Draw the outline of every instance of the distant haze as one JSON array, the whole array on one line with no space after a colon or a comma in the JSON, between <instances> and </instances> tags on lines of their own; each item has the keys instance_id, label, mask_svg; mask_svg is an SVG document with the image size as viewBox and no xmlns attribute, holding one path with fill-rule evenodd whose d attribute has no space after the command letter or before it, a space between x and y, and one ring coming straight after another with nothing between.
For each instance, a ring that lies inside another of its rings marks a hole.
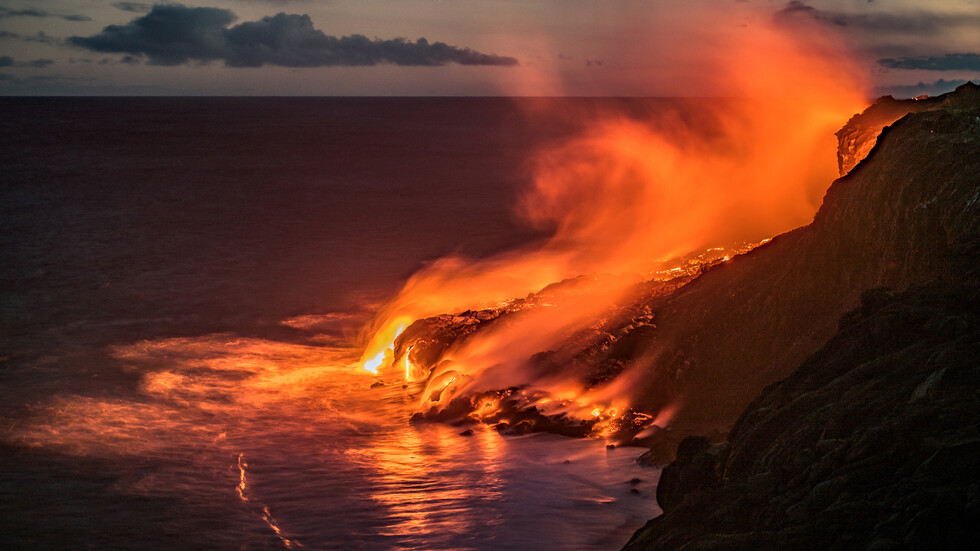
<instances>
[{"instance_id":1,"label":"distant haze","mask_svg":"<svg viewBox=\"0 0 980 551\"><path fill-rule=\"evenodd\" d=\"M469 95L684 96L724 95L723 91L704 89L713 76L703 60L723 43L704 21L721 17L732 32L749 38L769 20L786 27L817 24L849 47L872 81L871 93L904 95L937 94L968 80L980 80L980 3L976 0L895 1L811 0L693 0L689 2L594 1L428 0L202 0L198 3L42 0L4 0L0 7L0 95Z\"/></svg>"}]
</instances>

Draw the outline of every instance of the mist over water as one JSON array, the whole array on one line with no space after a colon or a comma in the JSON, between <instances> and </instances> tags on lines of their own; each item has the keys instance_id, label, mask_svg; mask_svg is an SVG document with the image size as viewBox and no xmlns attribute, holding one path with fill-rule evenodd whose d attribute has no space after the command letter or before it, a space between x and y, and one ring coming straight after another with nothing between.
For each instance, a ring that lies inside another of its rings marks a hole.
<instances>
[{"instance_id":1,"label":"mist over water","mask_svg":"<svg viewBox=\"0 0 980 551\"><path fill-rule=\"evenodd\" d=\"M510 212L529 175L527 153L579 130L569 120L530 118L527 109L508 100L338 99L59 99L0 100L0 167L4 176L0 209L0 320L2 339L0 382L0 541L14 547L150 548L474 549L617 548L657 509L653 497L657 472L633 465L640 450L606 449L603 442L538 435L506 438L482 426L463 437L464 427L408 424L422 388L390 384L372 388L377 378L358 369L354 336L384 299L424 263L451 253L480 258L540 239L542 234L519 225ZM659 100L534 100L656 111Z\"/></svg>"}]
</instances>

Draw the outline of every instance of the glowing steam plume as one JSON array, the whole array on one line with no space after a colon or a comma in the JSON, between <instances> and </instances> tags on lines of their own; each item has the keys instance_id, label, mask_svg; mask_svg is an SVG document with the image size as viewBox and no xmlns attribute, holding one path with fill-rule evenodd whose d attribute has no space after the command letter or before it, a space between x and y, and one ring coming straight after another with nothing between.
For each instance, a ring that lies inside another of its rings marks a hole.
<instances>
[{"instance_id":1,"label":"glowing steam plume","mask_svg":"<svg viewBox=\"0 0 980 551\"><path fill-rule=\"evenodd\" d=\"M591 117L586 132L558 146L536 153L534 182L524 194L518 209L531 225L552 231L546 243L475 261L447 256L414 275L371 325L362 365L376 372L399 334L412 321L446 312L483 308L537 291L551 283L585 274L614 274L585 289L556 299L556 304L519 313L499 328L475 333L443 356L444 361L431 377L427 400L445 402L446 380L452 380L458 392L507 387L530 383L556 391L585 392L573 384L574 374L547 379L527 368L528 357L558 344L571 333L590 324L635 282L650 278L656 263L702 248L759 240L808 223L836 172L834 131L865 104L864 87L853 65L831 37L814 29L793 27L793 37L767 20L736 31L725 25L697 68L713 77L712 91L726 99L665 102L655 115L641 120L614 113ZM617 388L618 396L592 396L608 405L628 392L628 388Z\"/></svg>"}]
</instances>

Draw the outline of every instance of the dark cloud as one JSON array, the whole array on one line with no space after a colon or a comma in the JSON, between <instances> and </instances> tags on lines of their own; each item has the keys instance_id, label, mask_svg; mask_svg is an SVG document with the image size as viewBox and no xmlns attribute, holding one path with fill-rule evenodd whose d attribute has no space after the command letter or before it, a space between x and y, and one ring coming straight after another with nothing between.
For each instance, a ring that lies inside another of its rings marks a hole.
<instances>
[{"instance_id":1,"label":"dark cloud","mask_svg":"<svg viewBox=\"0 0 980 551\"><path fill-rule=\"evenodd\" d=\"M29 8L21 10L15 10L0 6L0 18L13 17L47 17L50 15L43 10L33 8Z\"/></svg>"},{"instance_id":2,"label":"dark cloud","mask_svg":"<svg viewBox=\"0 0 980 551\"><path fill-rule=\"evenodd\" d=\"M980 54L972 53L957 53L941 56L887 58L878 60L878 64L891 69L911 69L945 71L950 70L957 70L980 71Z\"/></svg>"},{"instance_id":3,"label":"dark cloud","mask_svg":"<svg viewBox=\"0 0 980 551\"><path fill-rule=\"evenodd\" d=\"M0 74L0 86L5 94L20 95L64 95L83 91L79 88L80 84L91 82L94 79L88 78L69 77L46 75L33 75L25 78L21 78L6 74Z\"/></svg>"},{"instance_id":4,"label":"dark cloud","mask_svg":"<svg viewBox=\"0 0 980 551\"><path fill-rule=\"evenodd\" d=\"M151 11L151 6L150 4L135 2L115 2L110 5L124 11L138 13L147 13Z\"/></svg>"},{"instance_id":5,"label":"dark cloud","mask_svg":"<svg viewBox=\"0 0 980 551\"><path fill-rule=\"evenodd\" d=\"M519 62L513 58L485 54L466 48L460 48L440 42L430 43L422 37L414 42L403 39L380 40L358 35L340 37L330 36L315 28L309 16L283 13L230 27L237 17L229 10L214 8L191 8L179 5L154 5L150 13L127 24L106 26L101 33L88 37L70 37L70 43L93 51L147 56L152 65L176 65L190 62L221 60L231 67L258 67L264 65L293 67L344 66L363 66L387 63L400 65L433 66L448 64L514 66Z\"/></svg>"},{"instance_id":6,"label":"dark cloud","mask_svg":"<svg viewBox=\"0 0 980 551\"><path fill-rule=\"evenodd\" d=\"M813 19L823 22L827 22L842 26L846 26L846 22L840 14L834 14L821 11L798 0L791 0L785 7L775 13L776 20L782 23L794 23L798 18Z\"/></svg>"},{"instance_id":7,"label":"dark cloud","mask_svg":"<svg viewBox=\"0 0 980 551\"><path fill-rule=\"evenodd\" d=\"M40 31L34 35L24 36L22 40L29 42L35 42L47 44L60 44L62 40L48 35L42 31Z\"/></svg>"},{"instance_id":8,"label":"dark cloud","mask_svg":"<svg viewBox=\"0 0 980 551\"><path fill-rule=\"evenodd\" d=\"M932 83L920 82L914 85L898 85L883 87L876 90L879 95L889 95L900 98L917 97L924 94L930 96L934 96L949 92L961 85L966 83L966 80L948 80L940 79Z\"/></svg>"},{"instance_id":9,"label":"dark cloud","mask_svg":"<svg viewBox=\"0 0 980 551\"><path fill-rule=\"evenodd\" d=\"M54 14L41 9L33 8L28 8L20 10L16 10L4 7L0 7L0 19L4 18L13 17L60 18L69 21L91 21L90 17L78 14Z\"/></svg>"},{"instance_id":10,"label":"dark cloud","mask_svg":"<svg viewBox=\"0 0 980 551\"><path fill-rule=\"evenodd\" d=\"M17 67L40 68L46 67L54 63L54 61L49 59L37 59L32 61L20 62L15 61L11 56L0 56L0 67Z\"/></svg>"},{"instance_id":11,"label":"dark cloud","mask_svg":"<svg viewBox=\"0 0 980 551\"><path fill-rule=\"evenodd\" d=\"M88 37L75 36L68 39L69 43L95 51L110 53L125 53L133 55L146 54L154 65L177 65L193 60L209 61L223 58L226 54L227 46L225 27L236 19L235 15L229 10L208 7L190 8L178 5L155 5L150 13L125 25L113 25L105 27L101 33Z\"/></svg>"},{"instance_id":12,"label":"dark cloud","mask_svg":"<svg viewBox=\"0 0 980 551\"><path fill-rule=\"evenodd\" d=\"M48 66L54 63L54 60L42 58L27 62L23 62L22 66L36 68L43 68Z\"/></svg>"},{"instance_id":13,"label":"dark cloud","mask_svg":"<svg viewBox=\"0 0 980 551\"><path fill-rule=\"evenodd\" d=\"M980 25L980 14L967 16L962 14L955 14L920 10L912 12L900 13L895 12L855 13L838 12L818 9L799 0L792 0L776 13L775 17L778 22L791 24L802 19L810 19L824 23L847 27L856 31L865 31L878 33L915 34L935 34L945 32L952 28L964 26L974 27Z\"/></svg>"}]
</instances>

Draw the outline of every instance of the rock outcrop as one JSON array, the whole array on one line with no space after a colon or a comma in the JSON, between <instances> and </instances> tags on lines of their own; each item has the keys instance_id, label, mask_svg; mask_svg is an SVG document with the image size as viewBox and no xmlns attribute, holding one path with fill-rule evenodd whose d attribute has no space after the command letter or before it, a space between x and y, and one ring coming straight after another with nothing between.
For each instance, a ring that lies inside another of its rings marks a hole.
<instances>
[{"instance_id":1,"label":"rock outcrop","mask_svg":"<svg viewBox=\"0 0 980 551\"><path fill-rule=\"evenodd\" d=\"M771 386L746 409L725 443L712 445L704 438L690 437L681 444L676 461L664 469L656 495L664 513L639 530L624 549L631 551L658 549L967 549L980 538L980 371L980 287L975 279L963 284L936 282L897 293L883 289L866 292L860 307L842 318L840 332L785 380ZM976 268L980 259L975 253L970 260Z\"/></svg>"},{"instance_id":2,"label":"rock outcrop","mask_svg":"<svg viewBox=\"0 0 980 551\"><path fill-rule=\"evenodd\" d=\"M958 88L955 94L947 94L934 98L924 97L915 99L897 100L890 96L883 96L877 100L863 112L852 117L836 134L838 141L838 164L840 175L844 176L855 166L866 157L873 147L882 129L908 113L940 109L961 109L980 103L980 87L970 82Z\"/></svg>"}]
</instances>

